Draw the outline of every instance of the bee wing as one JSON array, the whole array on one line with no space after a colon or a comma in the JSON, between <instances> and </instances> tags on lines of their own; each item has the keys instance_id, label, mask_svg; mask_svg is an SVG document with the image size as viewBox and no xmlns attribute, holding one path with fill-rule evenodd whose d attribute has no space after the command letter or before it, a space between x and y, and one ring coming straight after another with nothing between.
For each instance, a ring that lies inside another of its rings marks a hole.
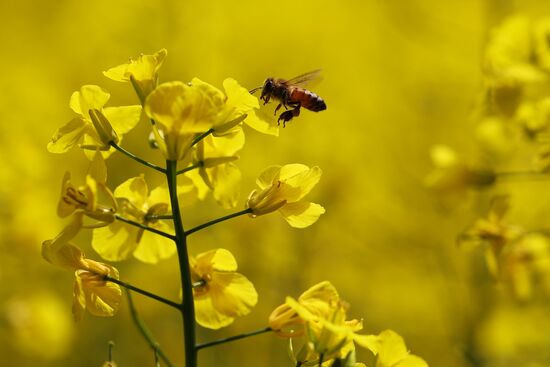
<instances>
[{"instance_id":1,"label":"bee wing","mask_svg":"<svg viewBox=\"0 0 550 367\"><path fill-rule=\"evenodd\" d=\"M300 75L291 79L285 81L285 84L290 85L304 86L313 81L319 81L321 78L321 69L317 69Z\"/></svg>"}]
</instances>

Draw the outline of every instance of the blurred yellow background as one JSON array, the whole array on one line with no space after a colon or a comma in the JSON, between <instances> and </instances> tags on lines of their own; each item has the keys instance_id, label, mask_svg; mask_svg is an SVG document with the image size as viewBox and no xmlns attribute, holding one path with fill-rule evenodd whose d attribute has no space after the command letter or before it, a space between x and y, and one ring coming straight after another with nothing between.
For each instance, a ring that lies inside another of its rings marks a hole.
<instances>
[{"instance_id":1,"label":"blurred yellow background","mask_svg":"<svg viewBox=\"0 0 550 367\"><path fill-rule=\"evenodd\" d=\"M106 79L101 72L141 53L151 54L164 47L169 52L160 73L161 81L200 79L220 87L224 77L232 77L248 88L259 86L267 76L288 78L322 67L324 80L311 89L324 98L329 109L318 114L306 111L273 138L247 129L247 141L238 164L243 173L242 204L256 177L268 165L298 162L323 168L323 178L310 197L328 210L315 225L303 230L292 229L276 214L252 220L245 216L210 228L191 237L190 251L195 254L218 246L232 250L239 263L239 271L253 281L261 299L252 313L219 332L199 330L200 342L265 327L269 313L289 295L296 296L319 280L330 280L350 304L350 316L364 318L365 333L377 333L389 327L404 336L409 348L432 366L469 367L472 350L483 357L485 366L550 366L550 357L540 347L550 345L550 319L546 308L517 307L497 302L500 293L485 272L482 255L455 247L455 236L477 217L468 198L449 207L423 187L423 179L430 170L429 149L435 143L447 143L467 154L476 148L471 134L475 124L471 116L481 85L480 59L490 30L506 16L517 12L535 17L550 15L550 4L544 1L466 0L438 1L218 1L36 1L0 2L2 45L0 167L0 355L4 366L100 366L107 358L107 341L115 340L114 356L119 366L154 366L153 355L133 325L125 305L116 317L103 319L89 316L75 325L71 315L72 276L47 264L40 256L40 242L56 235L64 224L54 215L62 176L67 169L83 180L87 159L77 150L65 155L48 154L45 147L55 130L73 117L68 105L70 94L84 84L98 84L111 92L111 106L139 103L129 86ZM285 341L268 334L200 351L200 366L290 366ZM175 300L179 291L176 258L151 266L132 260L117 264L122 279ZM180 317L174 310L135 295L139 310L168 355L179 364L183 360ZM189 227L229 213L209 199L184 210L184 224ZM141 167L117 154L108 160L110 188L144 171ZM161 154L146 148L147 124L143 123L126 137L123 146L159 163ZM546 183L516 187L526 204L534 191L544 196ZM78 242L90 257L97 258L84 234ZM162 177L146 170L146 178L154 186ZM549 211L537 200L538 219ZM527 364L531 357L548 363ZM368 360L367 352L360 351L359 359Z\"/></svg>"}]
</instances>

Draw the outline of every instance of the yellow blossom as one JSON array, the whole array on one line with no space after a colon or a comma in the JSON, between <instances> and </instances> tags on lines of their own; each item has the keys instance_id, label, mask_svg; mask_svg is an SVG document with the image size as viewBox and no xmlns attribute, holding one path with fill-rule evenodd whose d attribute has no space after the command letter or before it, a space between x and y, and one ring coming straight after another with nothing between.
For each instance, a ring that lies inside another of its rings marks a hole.
<instances>
[{"instance_id":1,"label":"yellow blossom","mask_svg":"<svg viewBox=\"0 0 550 367\"><path fill-rule=\"evenodd\" d=\"M301 164L289 164L284 166L272 166L267 168L256 181L261 190L254 190L249 196L247 203L247 207L251 209L251 216L263 215L278 210L284 218L292 227L299 228L304 228L314 223L326 210L320 205L302 200L318 182L321 176L321 169L317 167L310 168Z\"/></svg>"},{"instance_id":2,"label":"yellow blossom","mask_svg":"<svg viewBox=\"0 0 550 367\"><path fill-rule=\"evenodd\" d=\"M93 230L92 247L105 259L111 261L118 261L123 260L132 255L139 260L148 263L154 263L171 256L177 251L173 240L118 220L105 227ZM144 176L140 176L126 180L114 190L114 195L118 204L118 215L124 218L173 235L173 230L169 220L163 219L156 219L155 216L170 214L169 195L166 186L160 186L149 192Z\"/></svg>"},{"instance_id":3,"label":"yellow blossom","mask_svg":"<svg viewBox=\"0 0 550 367\"><path fill-rule=\"evenodd\" d=\"M237 272L237 262L231 253L224 249L216 249L198 255L190 259L192 282L202 284L193 289L196 317L197 323L206 328L217 329L229 325L238 317L248 314L257 302L258 295L252 283L244 276Z\"/></svg>"},{"instance_id":4,"label":"yellow blossom","mask_svg":"<svg viewBox=\"0 0 550 367\"><path fill-rule=\"evenodd\" d=\"M378 335L379 341L379 351L375 366L376 367L428 367L428 364L421 358L415 355L412 355L407 349L403 339L400 335L391 330L386 330Z\"/></svg>"},{"instance_id":5,"label":"yellow blossom","mask_svg":"<svg viewBox=\"0 0 550 367\"><path fill-rule=\"evenodd\" d=\"M469 187L481 188L492 185L496 179L495 173L491 170L474 168L470 167L460 160L456 152L449 147L444 145L435 145L431 151L431 156L434 166L434 170L426 177L425 184L429 187L442 193L459 192Z\"/></svg>"},{"instance_id":6,"label":"yellow blossom","mask_svg":"<svg viewBox=\"0 0 550 367\"><path fill-rule=\"evenodd\" d=\"M498 267L499 257L503 249L506 244L515 240L522 234L522 229L505 223L503 219L509 208L509 197L505 196L497 196L492 201L487 217L478 219L469 229L459 236L458 240L460 245L473 245L475 246L482 245L486 246L485 256L489 271L496 277L499 271Z\"/></svg>"},{"instance_id":7,"label":"yellow blossom","mask_svg":"<svg viewBox=\"0 0 550 367\"><path fill-rule=\"evenodd\" d=\"M162 49L152 55L146 55L142 54L135 58L131 58L128 63L122 64L109 69L103 73L106 77L115 81L124 82L131 82L133 80L139 87L140 98L146 97L155 87L158 79L158 71L162 65L167 53L167 49Z\"/></svg>"},{"instance_id":8,"label":"yellow blossom","mask_svg":"<svg viewBox=\"0 0 550 367\"><path fill-rule=\"evenodd\" d=\"M242 129L237 129L220 137L208 136L199 142L196 146L193 164L200 168L185 173L193 182L197 188L200 199L203 199L207 193L211 191L216 201L225 208L234 208L237 204L240 192L241 173L234 161L239 158L237 153L244 145L244 134Z\"/></svg>"},{"instance_id":9,"label":"yellow blossom","mask_svg":"<svg viewBox=\"0 0 550 367\"><path fill-rule=\"evenodd\" d=\"M500 261L501 271L501 278L511 291L514 296L520 300L526 300L538 293L550 295L550 240L547 236L540 233L530 233L509 244L503 249Z\"/></svg>"},{"instance_id":10,"label":"yellow blossom","mask_svg":"<svg viewBox=\"0 0 550 367\"><path fill-rule=\"evenodd\" d=\"M69 225L55 239L46 241L42 244L42 255L44 259L52 264L75 272L75 280L73 294L73 314L76 320L81 319L85 310L96 316L111 316L115 314L119 307L122 294L120 287L116 284L106 281L103 277L108 276L118 279L118 272L114 267L86 258L83 252L76 246L69 242L77 233L77 226Z\"/></svg>"},{"instance_id":11,"label":"yellow blossom","mask_svg":"<svg viewBox=\"0 0 550 367\"><path fill-rule=\"evenodd\" d=\"M89 150L101 149L105 157L114 151L105 140L107 136L116 136L117 140L133 128L139 122L141 111L141 106L104 107L111 95L97 85L84 85L80 90L73 93L70 99L70 107L78 115L56 131L51 141L48 145L48 150L53 153L64 153L76 145ZM95 126L101 126L103 130L99 134ZM108 130L112 124L113 133ZM104 119L110 124L106 124ZM92 154L87 154L91 158Z\"/></svg>"},{"instance_id":12,"label":"yellow blossom","mask_svg":"<svg viewBox=\"0 0 550 367\"><path fill-rule=\"evenodd\" d=\"M317 363L321 357L325 362L335 358L344 359L349 353L354 351L354 343L364 347L376 354L378 342L375 335L362 335L355 333L362 328L362 322L358 320L346 320L346 305L340 298L334 286L328 280L315 285L303 293L297 300L287 296L285 303L275 309L269 317L269 325L278 336L293 338L305 336L307 341L294 357L300 362Z\"/></svg>"},{"instance_id":13,"label":"yellow blossom","mask_svg":"<svg viewBox=\"0 0 550 367\"><path fill-rule=\"evenodd\" d=\"M61 194L60 199L58 203L57 212L60 217L66 217L76 212L81 212L85 215L98 221L95 225L99 226L106 225L114 220L114 213L117 206L112 193L106 185L106 167L102 155L97 151L91 163L89 171L86 177L86 185L77 187L72 184L70 172L66 172L63 178ZM98 203L98 198L101 191L110 201L110 205L103 205Z\"/></svg>"},{"instance_id":14,"label":"yellow blossom","mask_svg":"<svg viewBox=\"0 0 550 367\"><path fill-rule=\"evenodd\" d=\"M148 97L145 104L145 113L157 123L153 127L158 146L168 160L180 160L184 159L197 135L209 131L218 136L231 132L242 120L248 112L258 105L257 98L252 96L233 79L225 79L224 84L226 94L209 84L195 77L190 84L175 82L164 83L157 87Z\"/></svg>"}]
</instances>

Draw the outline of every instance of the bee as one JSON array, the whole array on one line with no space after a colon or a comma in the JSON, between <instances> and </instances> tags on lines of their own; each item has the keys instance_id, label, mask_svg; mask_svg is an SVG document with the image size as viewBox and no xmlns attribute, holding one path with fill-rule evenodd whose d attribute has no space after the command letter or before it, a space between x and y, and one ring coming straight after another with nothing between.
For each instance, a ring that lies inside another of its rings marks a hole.
<instances>
[{"instance_id":1,"label":"bee","mask_svg":"<svg viewBox=\"0 0 550 367\"><path fill-rule=\"evenodd\" d=\"M278 124L283 123L283 127L293 118L299 116L301 107L311 111L318 112L326 109L325 101L320 97L314 93L302 87L308 82L319 77L320 70L315 70L288 80L277 78L267 78L262 86L250 90L250 93L254 93L259 90L262 90L260 98L266 105L272 99L277 100L279 103L275 109L275 116L280 108L284 107L286 111L282 112L277 120Z\"/></svg>"}]
</instances>

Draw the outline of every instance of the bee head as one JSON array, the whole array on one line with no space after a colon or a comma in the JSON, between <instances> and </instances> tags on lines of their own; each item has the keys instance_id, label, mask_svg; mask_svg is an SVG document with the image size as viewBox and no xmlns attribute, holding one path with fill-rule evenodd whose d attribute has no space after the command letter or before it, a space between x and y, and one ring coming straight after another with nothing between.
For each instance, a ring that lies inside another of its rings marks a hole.
<instances>
[{"instance_id":1,"label":"bee head","mask_svg":"<svg viewBox=\"0 0 550 367\"><path fill-rule=\"evenodd\" d=\"M269 78L265 80L262 90L261 98L262 98L272 93L274 87L274 83L273 78Z\"/></svg>"}]
</instances>

